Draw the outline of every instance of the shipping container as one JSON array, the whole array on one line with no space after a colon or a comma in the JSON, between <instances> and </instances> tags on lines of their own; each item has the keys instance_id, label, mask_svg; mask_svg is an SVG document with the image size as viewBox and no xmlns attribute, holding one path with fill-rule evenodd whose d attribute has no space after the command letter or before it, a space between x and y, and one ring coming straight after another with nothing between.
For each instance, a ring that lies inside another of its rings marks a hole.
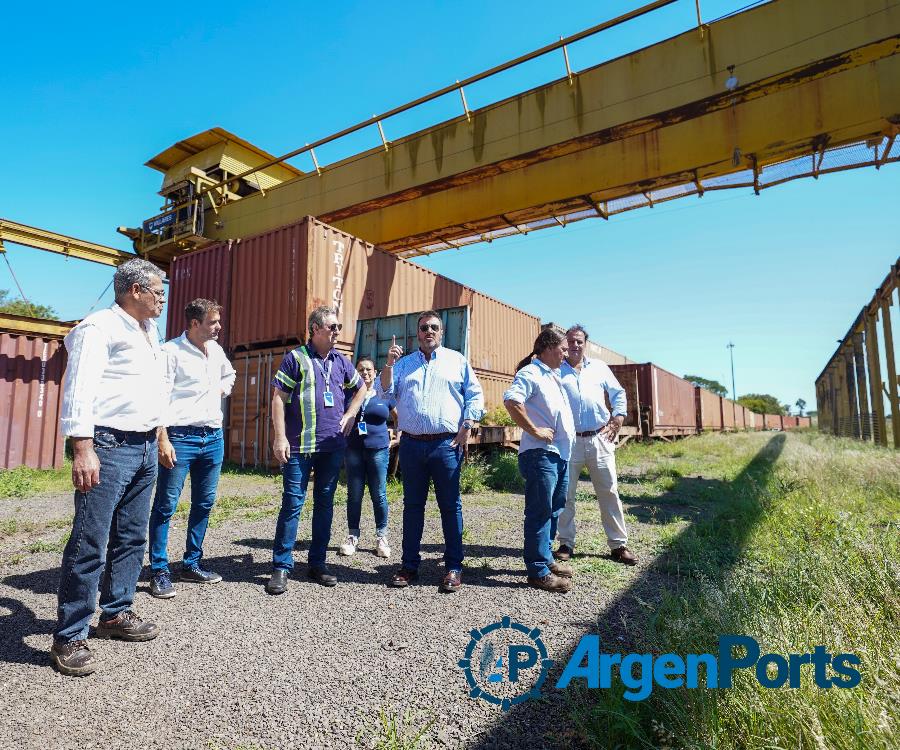
<instances>
[{"instance_id":1,"label":"shipping container","mask_svg":"<svg viewBox=\"0 0 900 750\"><path fill-rule=\"evenodd\" d=\"M776 415L766 414L761 416L763 420L764 430L779 430L783 429L781 415Z\"/></svg>"},{"instance_id":2,"label":"shipping container","mask_svg":"<svg viewBox=\"0 0 900 750\"><path fill-rule=\"evenodd\" d=\"M633 360L613 350L598 343L591 338L588 338L585 348L585 355L590 359L598 359L609 365L616 364L636 364ZM541 329L549 328L564 336L567 329L553 322L542 323Z\"/></svg>"},{"instance_id":3,"label":"shipping container","mask_svg":"<svg viewBox=\"0 0 900 750\"><path fill-rule=\"evenodd\" d=\"M695 396L695 388L692 384L652 363L634 365L610 365L611 369L625 389L629 402L626 424L638 427L643 437L661 437L694 434L698 432Z\"/></svg>"},{"instance_id":4,"label":"shipping container","mask_svg":"<svg viewBox=\"0 0 900 750\"><path fill-rule=\"evenodd\" d=\"M726 398L721 398L721 404L722 414L723 430L727 431L731 431L738 429L736 419L736 403Z\"/></svg>"},{"instance_id":5,"label":"shipping container","mask_svg":"<svg viewBox=\"0 0 900 750\"><path fill-rule=\"evenodd\" d=\"M219 334L218 343L227 350L229 349L229 323L231 292L231 242L224 242L202 250L176 257L170 267L170 278L166 333L167 340L181 335L186 326L184 311L187 304L197 298L213 300L223 306L221 317L222 329Z\"/></svg>"},{"instance_id":6,"label":"shipping container","mask_svg":"<svg viewBox=\"0 0 900 750\"><path fill-rule=\"evenodd\" d=\"M0 315L0 469L11 469L22 466L40 469L61 468L64 458L64 442L59 425L66 357L62 336L71 326L36 319ZM27 328L35 328L41 332L26 333Z\"/></svg>"},{"instance_id":7,"label":"shipping container","mask_svg":"<svg viewBox=\"0 0 900 750\"><path fill-rule=\"evenodd\" d=\"M516 364L531 348L539 330L539 319L426 269L383 252L357 238L308 217L301 222L234 243L231 249L231 296L229 347L237 351L301 343L307 339L306 320L309 312L318 305L337 306L343 328L338 344L345 351L353 351L358 321L396 316L431 309L468 308L468 325L491 334L471 338L468 357L474 368L503 375L513 376Z\"/></svg>"},{"instance_id":8,"label":"shipping container","mask_svg":"<svg viewBox=\"0 0 900 750\"><path fill-rule=\"evenodd\" d=\"M697 427L703 431L719 431L723 428L722 413L722 401L721 397L710 391L704 388L695 386L695 398Z\"/></svg>"}]
</instances>

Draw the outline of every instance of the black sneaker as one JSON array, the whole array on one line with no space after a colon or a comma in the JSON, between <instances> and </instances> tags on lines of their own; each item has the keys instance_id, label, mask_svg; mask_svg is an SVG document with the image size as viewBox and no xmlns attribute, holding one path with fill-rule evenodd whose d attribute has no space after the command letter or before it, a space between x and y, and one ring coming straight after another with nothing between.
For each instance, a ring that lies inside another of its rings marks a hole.
<instances>
[{"instance_id":1,"label":"black sneaker","mask_svg":"<svg viewBox=\"0 0 900 750\"><path fill-rule=\"evenodd\" d=\"M59 642L54 642L51 651L51 656L56 667L62 674L69 676L83 676L93 673L96 669L96 659L89 649L86 641L82 639L65 643Z\"/></svg>"},{"instance_id":2,"label":"black sneaker","mask_svg":"<svg viewBox=\"0 0 900 750\"><path fill-rule=\"evenodd\" d=\"M182 581L203 584L214 584L222 581L222 576L217 573L211 571L205 570L198 566L187 568L182 568L179 575L179 580Z\"/></svg>"},{"instance_id":3,"label":"black sneaker","mask_svg":"<svg viewBox=\"0 0 900 750\"><path fill-rule=\"evenodd\" d=\"M159 636L159 627L151 622L145 622L131 610L125 610L110 620L100 620L96 629L96 635L100 638L111 638L133 642L149 641Z\"/></svg>"},{"instance_id":4,"label":"black sneaker","mask_svg":"<svg viewBox=\"0 0 900 750\"><path fill-rule=\"evenodd\" d=\"M176 595L176 591L172 583L169 571L165 571L153 575L150 582L150 592L153 597L164 599L172 598Z\"/></svg>"}]
</instances>

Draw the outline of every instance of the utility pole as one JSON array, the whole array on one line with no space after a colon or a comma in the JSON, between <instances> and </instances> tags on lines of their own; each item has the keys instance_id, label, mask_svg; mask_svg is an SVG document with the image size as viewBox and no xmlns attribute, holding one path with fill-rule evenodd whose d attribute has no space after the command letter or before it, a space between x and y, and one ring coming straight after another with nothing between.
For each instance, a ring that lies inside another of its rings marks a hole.
<instances>
[{"instance_id":1,"label":"utility pole","mask_svg":"<svg viewBox=\"0 0 900 750\"><path fill-rule=\"evenodd\" d=\"M731 369L732 379L732 400L735 401L737 400L735 385L734 367L733 354L733 350L735 345L730 341L726 348L730 350Z\"/></svg>"}]
</instances>

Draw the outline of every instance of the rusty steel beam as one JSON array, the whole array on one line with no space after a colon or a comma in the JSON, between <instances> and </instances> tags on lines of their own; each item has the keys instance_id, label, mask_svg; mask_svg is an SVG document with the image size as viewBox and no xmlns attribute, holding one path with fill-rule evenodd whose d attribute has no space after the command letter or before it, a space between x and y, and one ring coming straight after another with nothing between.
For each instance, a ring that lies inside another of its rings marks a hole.
<instances>
[{"instance_id":1,"label":"rusty steel beam","mask_svg":"<svg viewBox=\"0 0 900 750\"><path fill-rule=\"evenodd\" d=\"M516 222L564 216L561 209L584 205L584 195L595 205L625 194L646 192L681 179L688 183L815 151L833 145L895 133L900 116L900 3L881 0L779 0L705 26L702 36L694 30L595 67L481 109L375 148L285 183L269 191L220 206L216 224L207 221L211 239L246 237L313 215L394 252L410 251L442 238L451 240L505 226L504 215Z\"/></svg>"}]
</instances>

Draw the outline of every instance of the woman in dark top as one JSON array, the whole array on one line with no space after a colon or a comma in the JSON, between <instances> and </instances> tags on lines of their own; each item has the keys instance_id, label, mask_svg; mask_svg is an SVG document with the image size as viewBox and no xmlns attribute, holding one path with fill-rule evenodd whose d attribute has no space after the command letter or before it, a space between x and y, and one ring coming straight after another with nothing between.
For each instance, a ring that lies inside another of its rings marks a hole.
<instances>
[{"instance_id":1,"label":"woman in dark top","mask_svg":"<svg viewBox=\"0 0 900 750\"><path fill-rule=\"evenodd\" d=\"M391 437L387 426L388 418L395 405L394 399L375 391L375 364L370 358L361 358L357 363L356 368L368 390L354 426L347 440L345 455L345 464L348 492L347 507L348 535L345 541L339 548L339 554L349 556L355 553L360 538L360 520L364 487L367 483L372 501L376 527L376 555L385 558L391 556L387 538L388 516L388 505L386 493L386 483Z\"/></svg>"}]
</instances>

